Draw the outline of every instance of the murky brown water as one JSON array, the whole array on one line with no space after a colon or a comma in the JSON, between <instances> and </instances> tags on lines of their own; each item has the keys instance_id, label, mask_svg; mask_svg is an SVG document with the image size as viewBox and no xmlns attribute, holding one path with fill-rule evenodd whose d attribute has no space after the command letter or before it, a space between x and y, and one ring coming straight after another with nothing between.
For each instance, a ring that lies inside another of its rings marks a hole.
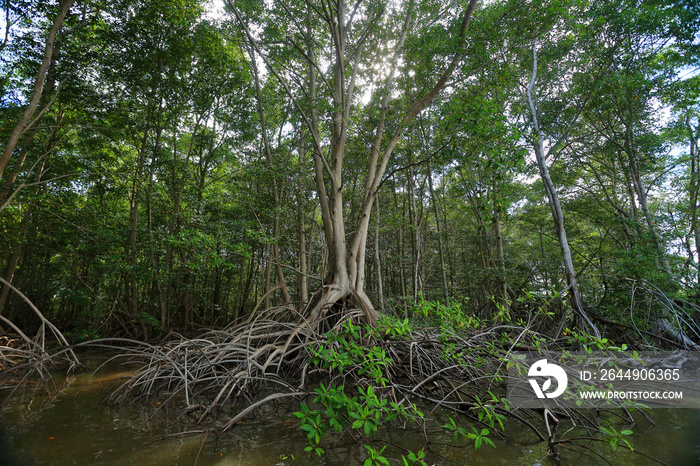
<instances>
[{"instance_id":1,"label":"murky brown water","mask_svg":"<svg viewBox=\"0 0 700 466\"><path fill-rule=\"evenodd\" d=\"M88 373L69 376L57 397L25 393L3 408L1 419L6 439L0 445L0 465L193 465L199 453L198 465L346 465L363 464L366 450L347 436L340 440L326 439L322 445L327 453L322 459L315 458L303 451L306 441L296 418L288 410L264 412L262 420L249 419L217 439L213 433L203 442L203 435L162 440L163 436L194 428L176 412L161 412L153 417L154 407L135 402L118 407L108 406L103 400L130 373L127 367L112 365L92 376ZM450 444L451 437L441 433L439 426L445 419L434 419L431 429L432 450L427 459L430 465L556 465L546 454L546 444L534 442L533 435L513 422L506 429L512 440L496 442L497 448L485 446L477 451L471 446L457 448ZM675 466L700 465L700 410L654 410L655 429L640 417L630 441L636 448ZM613 464L639 466L656 463L623 449L613 450L604 443L585 443ZM391 443L418 451L425 443L422 433L412 430L396 429L382 435L374 447ZM562 449L561 464L580 466L606 464L598 456ZM401 450L390 447L384 453L395 464L401 464ZM568 437L578 436L574 431Z\"/></svg>"}]
</instances>

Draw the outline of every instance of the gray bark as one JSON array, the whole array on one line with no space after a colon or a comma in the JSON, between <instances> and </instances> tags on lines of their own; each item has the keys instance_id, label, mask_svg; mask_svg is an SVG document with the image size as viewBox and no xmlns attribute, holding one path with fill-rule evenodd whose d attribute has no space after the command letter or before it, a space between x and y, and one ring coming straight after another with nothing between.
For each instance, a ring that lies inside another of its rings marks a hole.
<instances>
[{"instance_id":1,"label":"gray bark","mask_svg":"<svg viewBox=\"0 0 700 466\"><path fill-rule=\"evenodd\" d=\"M47 36L44 55L36 77L31 98L20 119L10 136L0 157L0 179L2 179L3 173L21 137L29 128L42 95L44 87L47 71L52 60L53 53L56 37L62 26L65 18L70 8L75 2L75 0L63 0L60 5L59 11L50 28Z\"/></svg>"},{"instance_id":2,"label":"gray bark","mask_svg":"<svg viewBox=\"0 0 700 466\"><path fill-rule=\"evenodd\" d=\"M532 142L539 170L545 189L551 209L556 232L559 242L568 286L570 294L570 300L572 307L579 318L588 326L595 337L600 338L601 334L587 314L579 291L575 270L564 224L564 217L558 195L550 175L542 142L542 135L540 129L533 95L537 74L537 40L533 46L533 66L532 77L526 91L527 102L531 117L534 132Z\"/></svg>"}]
</instances>

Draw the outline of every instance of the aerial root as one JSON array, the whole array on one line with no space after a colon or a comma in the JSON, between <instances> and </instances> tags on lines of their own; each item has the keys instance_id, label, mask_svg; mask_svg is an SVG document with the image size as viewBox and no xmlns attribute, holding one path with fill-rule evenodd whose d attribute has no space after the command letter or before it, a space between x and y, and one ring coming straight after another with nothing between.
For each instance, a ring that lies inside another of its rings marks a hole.
<instances>
[{"instance_id":1,"label":"aerial root","mask_svg":"<svg viewBox=\"0 0 700 466\"><path fill-rule=\"evenodd\" d=\"M134 355L142 360L142 367L110 397L113 403L131 397L167 397L161 408L177 399L182 400L184 410L202 412L197 421L201 424L214 413L238 405L240 410L220 428L222 432L228 430L239 420L263 404L291 397L303 397L311 393L313 382L363 386L372 383L361 371L362 366L348 367L343 373L315 365L312 360L319 345L327 345L327 335L319 330L338 328L349 320L358 323L365 321L366 313L361 309L345 310L339 315L329 311L320 312L316 321L297 314L287 321L279 321L279 307L259 313L246 324L232 327L225 331L212 331L193 339L179 338L147 354ZM469 381L486 380L484 376L497 368L488 364L475 352L459 364L449 362L438 343L439 334L422 329L402 339L379 338L375 335L361 335L361 343L368 347L380 347L393 362L384 369L385 387L374 387L392 395L396 402L413 399L434 400L435 404L454 407L455 402L464 408L474 400L462 388ZM471 339L452 335L452 343L465 350L482 346L476 341L489 334L482 332Z\"/></svg>"}]
</instances>

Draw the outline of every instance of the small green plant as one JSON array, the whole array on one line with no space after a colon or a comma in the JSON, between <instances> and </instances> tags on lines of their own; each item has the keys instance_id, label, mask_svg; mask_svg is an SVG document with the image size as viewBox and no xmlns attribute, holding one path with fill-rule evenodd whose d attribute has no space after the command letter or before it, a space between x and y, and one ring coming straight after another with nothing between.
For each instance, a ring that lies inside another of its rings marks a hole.
<instances>
[{"instance_id":1,"label":"small green plant","mask_svg":"<svg viewBox=\"0 0 700 466\"><path fill-rule=\"evenodd\" d=\"M625 437L633 434L633 430L626 429L619 431L619 432L611 426L607 427L602 427L601 425L600 430L605 436L606 440L610 445L613 450L617 450L618 446L622 443L628 447L632 452L634 449L629 441Z\"/></svg>"},{"instance_id":2,"label":"small green plant","mask_svg":"<svg viewBox=\"0 0 700 466\"><path fill-rule=\"evenodd\" d=\"M400 339L409 338L411 333L413 330L408 318L402 320L389 315L383 314L378 320L376 328L377 333L386 337L394 339Z\"/></svg>"},{"instance_id":3,"label":"small green plant","mask_svg":"<svg viewBox=\"0 0 700 466\"><path fill-rule=\"evenodd\" d=\"M424 460L426 454L423 448L417 454L409 450L407 456L402 456L402 461L404 466L412 466L414 465L427 466L427 464Z\"/></svg>"},{"instance_id":4,"label":"small green plant","mask_svg":"<svg viewBox=\"0 0 700 466\"><path fill-rule=\"evenodd\" d=\"M511 322L510 307L512 303L511 301L506 299L505 300L497 299L494 295L490 295L490 299L496 307L497 311L493 317L494 323L498 323L502 322L507 323Z\"/></svg>"},{"instance_id":5,"label":"small green plant","mask_svg":"<svg viewBox=\"0 0 700 466\"><path fill-rule=\"evenodd\" d=\"M381 455L386 448L386 446L383 447L378 451L371 447L367 445L363 445L368 452L368 458L364 461L363 466L367 466L382 465L389 466L390 464L387 458Z\"/></svg>"},{"instance_id":6,"label":"small green plant","mask_svg":"<svg viewBox=\"0 0 700 466\"><path fill-rule=\"evenodd\" d=\"M472 431L471 432L464 428L457 425L455 421L450 417L448 423L442 426L445 430L455 433L454 434L455 443L459 443L461 439L466 438L474 441L475 450L479 449L484 442L495 448L495 445L493 441L487 437L490 432L488 428L482 428L481 431L477 430L474 426L470 426Z\"/></svg>"},{"instance_id":7,"label":"small green plant","mask_svg":"<svg viewBox=\"0 0 700 466\"><path fill-rule=\"evenodd\" d=\"M385 386L388 381L384 374L385 370L392 365L393 361L388 357L383 349L377 346L367 346L361 343L360 328L348 320L339 331L328 333L326 344L321 344L316 348L311 350L313 355L310 362L330 371L337 371L341 374L348 370L356 371L357 375L368 377L378 385ZM364 332L373 335L372 330L366 328Z\"/></svg>"},{"instance_id":8,"label":"small green plant","mask_svg":"<svg viewBox=\"0 0 700 466\"><path fill-rule=\"evenodd\" d=\"M506 398L499 398L489 390L488 394L491 396L491 400L486 401L482 401L479 397L475 397L475 404L471 409L477 412L477 414L479 421L487 424L490 428L494 428L497 422L499 426L504 431L504 426L503 421L507 418L502 414L497 412L496 409L499 403L503 405L506 410L509 410L508 402Z\"/></svg>"},{"instance_id":9,"label":"small green plant","mask_svg":"<svg viewBox=\"0 0 700 466\"><path fill-rule=\"evenodd\" d=\"M353 375L363 380L363 384L353 388L350 395L344 385L322 384L314 390L316 394L313 400L313 406L320 409L312 409L305 403L301 403L301 410L293 414L300 419L300 427L307 435L308 444L305 451L321 456L325 453L320 446L321 441L331 431L341 434L347 429L355 429L367 437L374 436L385 422L391 422L401 418L404 422L414 420L418 417L422 418L423 414L411 404L397 403L384 397L380 387L385 387L388 381L386 373L393 363L382 347L367 345L380 334L369 326L358 326L348 321L337 330L326 335L326 342L310 349L312 363L331 372L336 372L345 376ZM369 464L385 464L382 460L382 451L370 450ZM399 323L399 328L404 328L408 323L404 321Z\"/></svg>"},{"instance_id":10,"label":"small green plant","mask_svg":"<svg viewBox=\"0 0 700 466\"><path fill-rule=\"evenodd\" d=\"M606 338L597 338L594 336L587 333L565 328L564 335L568 336L568 344L578 343L584 352L591 353L594 351L609 351L624 352L629 348L624 344L617 346L613 341ZM635 350L633 356L636 360L639 356Z\"/></svg>"},{"instance_id":11,"label":"small green plant","mask_svg":"<svg viewBox=\"0 0 700 466\"><path fill-rule=\"evenodd\" d=\"M301 429L307 433L307 439L309 444L304 450L308 452L314 452L320 457L326 452L321 448L318 445L325 436L328 426L322 423L321 418L321 413L315 410L311 410L305 403L301 403L302 412L295 412L294 415L301 419Z\"/></svg>"},{"instance_id":12,"label":"small green plant","mask_svg":"<svg viewBox=\"0 0 700 466\"><path fill-rule=\"evenodd\" d=\"M444 333L456 332L457 333L470 328L475 329L483 325L482 321L475 317L466 315L463 310L460 302L453 301L447 305L443 304L438 301L427 301L421 296L417 305L413 310L414 314L422 317L431 325L442 328Z\"/></svg>"}]
</instances>

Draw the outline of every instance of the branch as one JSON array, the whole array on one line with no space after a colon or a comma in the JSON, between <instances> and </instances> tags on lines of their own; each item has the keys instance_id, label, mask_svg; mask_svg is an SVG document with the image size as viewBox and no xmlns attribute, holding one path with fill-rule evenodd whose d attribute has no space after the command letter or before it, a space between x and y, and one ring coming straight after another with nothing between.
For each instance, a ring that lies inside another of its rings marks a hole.
<instances>
[{"instance_id":1,"label":"branch","mask_svg":"<svg viewBox=\"0 0 700 466\"><path fill-rule=\"evenodd\" d=\"M444 144L440 147L434 151L424 159L409 164L395 169L386 175L379 185L379 188L396 173L407 169L415 166L419 166L430 161L433 157L439 153L454 139L452 135L449 140Z\"/></svg>"},{"instance_id":2,"label":"branch","mask_svg":"<svg viewBox=\"0 0 700 466\"><path fill-rule=\"evenodd\" d=\"M272 65L268 58L261 52L257 42L253 37L249 29L243 20L240 13L232 0L226 0L234 14L246 37L251 45L265 63L268 68L282 86L294 105L298 110L304 122L308 127L314 143L317 149L317 154L320 158L324 166L329 173L332 173L330 168L321 151L321 143L317 134L313 129L312 124L298 101L294 96L286 81L282 78L277 70Z\"/></svg>"}]
</instances>

